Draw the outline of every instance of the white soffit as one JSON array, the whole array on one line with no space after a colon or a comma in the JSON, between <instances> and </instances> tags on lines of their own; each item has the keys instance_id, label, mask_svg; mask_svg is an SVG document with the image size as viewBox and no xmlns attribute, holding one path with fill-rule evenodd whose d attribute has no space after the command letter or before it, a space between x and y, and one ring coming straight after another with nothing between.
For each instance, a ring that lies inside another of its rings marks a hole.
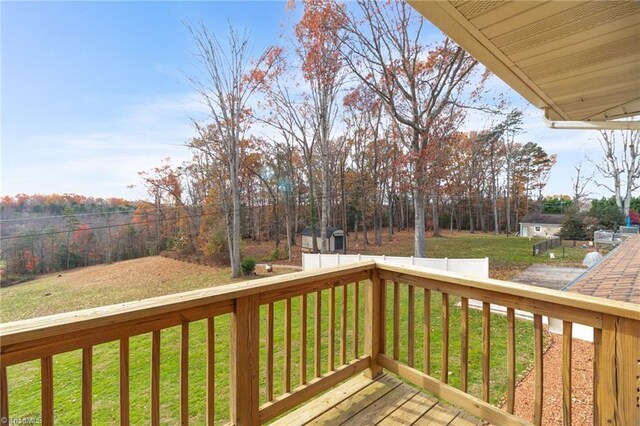
<instances>
[{"instance_id":1,"label":"white soffit","mask_svg":"<svg viewBox=\"0 0 640 426\"><path fill-rule=\"evenodd\" d=\"M603 121L640 115L640 1L461 1L457 0L439 1L407 0L415 9L536 107L545 109L548 120L567 121Z\"/></svg>"}]
</instances>

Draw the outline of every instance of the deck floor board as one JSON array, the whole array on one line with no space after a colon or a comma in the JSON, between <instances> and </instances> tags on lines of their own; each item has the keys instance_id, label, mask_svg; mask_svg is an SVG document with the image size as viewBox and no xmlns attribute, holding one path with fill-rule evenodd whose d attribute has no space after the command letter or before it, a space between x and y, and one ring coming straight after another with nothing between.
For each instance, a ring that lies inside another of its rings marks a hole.
<instances>
[{"instance_id":1,"label":"deck floor board","mask_svg":"<svg viewBox=\"0 0 640 426\"><path fill-rule=\"evenodd\" d=\"M457 409L447 406L434 397L421 392L390 375L384 375L372 381L359 375L291 412L275 421L272 425L300 426L305 425L379 425L383 426L402 425L450 425L470 426L476 424Z\"/></svg>"}]
</instances>

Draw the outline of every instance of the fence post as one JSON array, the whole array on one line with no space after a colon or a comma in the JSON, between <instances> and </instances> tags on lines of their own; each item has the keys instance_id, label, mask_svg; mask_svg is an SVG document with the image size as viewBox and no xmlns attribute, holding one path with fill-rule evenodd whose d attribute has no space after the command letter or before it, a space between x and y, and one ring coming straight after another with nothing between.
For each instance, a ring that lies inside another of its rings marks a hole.
<instances>
[{"instance_id":1,"label":"fence post","mask_svg":"<svg viewBox=\"0 0 640 426\"><path fill-rule=\"evenodd\" d=\"M230 414L232 423L236 425L256 425L260 424L259 413L259 332L260 328L259 317L259 300L256 294L235 299L235 309L231 317L230 379Z\"/></svg>"},{"instance_id":2,"label":"fence post","mask_svg":"<svg viewBox=\"0 0 640 426\"><path fill-rule=\"evenodd\" d=\"M411 265L414 266L415 266L415 263L414 256L411 256Z\"/></svg>"},{"instance_id":3,"label":"fence post","mask_svg":"<svg viewBox=\"0 0 640 426\"><path fill-rule=\"evenodd\" d=\"M322 260L321 253L317 253L318 259L318 268L320 269L322 266Z\"/></svg>"},{"instance_id":4,"label":"fence post","mask_svg":"<svg viewBox=\"0 0 640 426\"><path fill-rule=\"evenodd\" d=\"M445 256L444 261L445 271L449 272L449 264L447 256L446 258Z\"/></svg>"},{"instance_id":5,"label":"fence post","mask_svg":"<svg viewBox=\"0 0 640 426\"><path fill-rule=\"evenodd\" d=\"M380 348L381 336L384 329L382 323L381 317L382 285L377 267L370 272L370 279L365 283L364 312L364 346L365 354L371 357L371 363L369 369L365 370L365 376L372 379L378 376L382 373L382 368L377 361L377 357L380 352Z\"/></svg>"},{"instance_id":6,"label":"fence post","mask_svg":"<svg viewBox=\"0 0 640 426\"><path fill-rule=\"evenodd\" d=\"M341 254L337 253L337 265L340 266L340 255Z\"/></svg>"}]
</instances>

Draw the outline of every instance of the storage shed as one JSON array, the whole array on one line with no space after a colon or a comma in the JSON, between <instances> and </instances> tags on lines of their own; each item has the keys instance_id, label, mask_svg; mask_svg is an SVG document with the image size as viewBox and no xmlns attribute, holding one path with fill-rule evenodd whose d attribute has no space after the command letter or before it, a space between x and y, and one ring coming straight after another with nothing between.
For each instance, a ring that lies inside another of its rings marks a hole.
<instances>
[{"instance_id":1,"label":"storage shed","mask_svg":"<svg viewBox=\"0 0 640 426\"><path fill-rule=\"evenodd\" d=\"M332 227L327 227L328 251L333 252L342 251L344 247L344 234L343 230ZM313 252L313 244L311 227L306 227L302 232L302 251L309 252ZM322 246L322 242L320 228L316 226L315 230L315 234L317 241L317 246L320 251Z\"/></svg>"},{"instance_id":2,"label":"storage shed","mask_svg":"<svg viewBox=\"0 0 640 426\"><path fill-rule=\"evenodd\" d=\"M564 217L562 214L549 214L533 213L525 216L520 223L520 236L527 237L548 237L556 235L561 230Z\"/></svg>"}]
</instances>

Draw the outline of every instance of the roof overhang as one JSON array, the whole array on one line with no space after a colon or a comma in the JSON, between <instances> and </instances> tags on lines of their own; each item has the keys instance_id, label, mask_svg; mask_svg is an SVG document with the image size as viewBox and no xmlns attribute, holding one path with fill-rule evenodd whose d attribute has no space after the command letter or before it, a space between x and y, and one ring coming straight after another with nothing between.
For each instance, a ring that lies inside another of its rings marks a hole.
<instances>
[{"instance_id":1,"label":"roof overhang","mask_svg":"<svg viewBox=\"0 0 640 426\"><path fill-rule=\"evenodd\" d=\"M452 0L440 1L407 0L415 9L536 107L543 109L551 127L578 128L638 128L638 122L627 122L623 125L612 120L640 115L640 1L469 1Z\"/></svg>"}]
</instances>

